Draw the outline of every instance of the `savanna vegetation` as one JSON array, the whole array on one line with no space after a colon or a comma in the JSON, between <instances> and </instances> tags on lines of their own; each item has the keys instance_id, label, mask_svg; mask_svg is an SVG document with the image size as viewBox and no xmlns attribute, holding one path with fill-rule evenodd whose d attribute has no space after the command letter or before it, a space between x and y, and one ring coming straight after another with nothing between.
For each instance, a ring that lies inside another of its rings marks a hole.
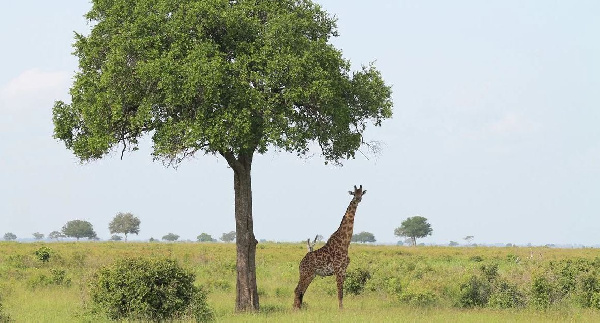
<instances>
[{"instance_id":1,"label":"savanna vegetation","mask_svg":"<svg viewBox=\"0 0 600 323\"><path fill-rule=\"evenodd\" d=\"M440 322L455 321L477 322L532 321L600 321L600 258L596 249L564 249L513 247L498 248L484 247L417 247L352 245L349 250L351 259L345 286L345 310L337 310L336 286L333 278L316 278L304 297L306 308L299 311L292 311L293 292L297 279L299 262L306 252L306 243L289 244L259 243L257 250L257 276L261 305L260 312L235 314L236 255L235 244L217 243L137 243L103 242L25 243L1 242L0 247L0 318L20 322L109 322L109 315L99 309L94 299L99 277L124 276L110 273L122 269L129 259L143 259L138 267L155 275L155 270L147 264L157 263L186 282L192 282L185 295L196 295L195 290L201 291L208 305L204 310L217 322L241 321L252 322L318 321L381 322L416 321ZM178 321L196 321L192 307L177 317Z\"/></svg>"}]
</instances>

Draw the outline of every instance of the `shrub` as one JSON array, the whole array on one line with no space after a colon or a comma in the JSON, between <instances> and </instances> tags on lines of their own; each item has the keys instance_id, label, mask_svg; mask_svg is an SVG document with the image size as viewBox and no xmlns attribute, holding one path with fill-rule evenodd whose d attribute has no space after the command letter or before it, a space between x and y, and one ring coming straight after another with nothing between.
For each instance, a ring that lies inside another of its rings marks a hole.
<instances>
[{"instance_id":1,"label":"shrub","mask_svg":"<svg viewBox=\"0 0 600 323\"><path fill-rule=\"evenodd\" d=\"M37 259L43 262L48 262L50 258L51 254L51 249L47 247L43 246L44 247L41 247L37 250L35 252Z\"/></svg>"},{"instance_id":2,"label":"shrub","mask_svg":"<svg viewBox=\"0 0 600 323\"><path fill-rule=\"evenodd\" d=\"M520 292L516 286L509 283L505 281L500 281L494 286L493 291L489 298L488 306L496 308L500 308L504 309L509 308L517 308L524 307L525 303L524 295Z\"/></svg>"},{"instance_id":3,"label":"shrub","mask_svg":"<svg viewBox=\"0 0 600 323\"><path fill-rule=\"evenodd\" d=\"M545 276L537 276L533 278L530 292L531 296L530 300L532 305L537 308L542 309L546 309L553 303L553 299L554 289L552 285L549 281Z\"/></svg>"},{"instance_id":4,"label":"shrub","mask_svg":"<svg viewBox=\"0 0 600 323\"><path fill-rule=\"evenodd\" d=\"M487 264L481 265L480 269L484 277L488 282L492 282L495 281L498 276L498 264L493 263L491 264Z\"/></svg>"},{"instance_id":5,"label":"shrub","mask_svg":"<svg viewBox=\"0 0 600 323\"><path fill-rule=\"evenodd\" d=\"M91 285L91 297L98 309L112 319L120 320L125 319L159 321L170 320L190 313L195 317L204 321L212 319L212 315L206 303L206 297L203 291L193 285L195 275L182 269L175 261L167 259L157 259L151 260L140 258L126 258L118 261L110 266L105 266L96 273Z\"/></svg>"},{"instance_id":6,"label":"shrub","mask_svg":"<svg viewBox=\"0 0 600 323\"><path fill-rule=\"evenodd\" d=\"M598 308L597 299L600 292L600 284L596 276L591 274L589 274L581 277L579 281L579 291L578 298L579 302L582 307L591 307Z\"/></svg>"},{"instance_id":7,"label":"shrub","mask_svg":"<svg viewBox=\"0 0 600 323\"><path fill-rule=\"evenodd\" d=\"M359 295L363 290L367 281L371 278L371 274L368 270L360 268L347 272L346 275L344 285L344 290L350 294Z\"/></svg>"},{"instance_id":8,"label":"shrub","mask_svg":"<svg viewBox=\"0 0 600 323\"><path fill-rule=\"evenodd\" d=\"M459 300L457 305L463 308L482 307L487 304L491 293L491 286L490 282L474 275L469 278L467 282L463 283L460 287L460 295Z\"/></svg>"}]
</instances>

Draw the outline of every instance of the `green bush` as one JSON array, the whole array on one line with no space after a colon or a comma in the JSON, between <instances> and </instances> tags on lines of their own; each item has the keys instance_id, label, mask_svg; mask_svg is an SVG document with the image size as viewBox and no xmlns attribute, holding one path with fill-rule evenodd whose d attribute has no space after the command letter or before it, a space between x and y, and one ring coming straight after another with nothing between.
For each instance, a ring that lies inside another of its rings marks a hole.
<instances>
[{"instance_id":1,"label":"green bush","mask_svg":"<svg viewBox=\"0 0 600 323\"><path fill-rule=\"evenodd\" d=\"M535 307L539 309L547 309L553 303L554 299L553 295L555 294L554 288L548 279L544 276L535 276L532 280L530 300L531 304Z\"/></svg>"},{"instance_id":2,"label":"green bush","mask_svg":"<svg viewBox=\"0 0 600 323\"><path fill-rule=\"evenodd\" d=\"M523 294L519 291L516 285L511 284L506 281L500 281L493 287L493 291L489 297L488 306L495 308L500 308L504 309L509 308L520 308L525 306L525 298Z\"/></svg>"},{"instance_id":3,"label":"green bush","mask_svg":"<svg viewBox=\"0 0 600 323\"><path fill-rule=\"evenodd\" d=\"M47 247L43 246L44 247L41 247L37 250L35 252L37 259L43 262L48 262L50 258L51 254L51 249Z\"/></svg>"},{"instance_id":4,"label":"green bush","mask_svg":"<svg viewBox=\"0 0 600 323\"><path fill-rule=\"evenodd\" d=\"M495 281L498 276L498 264L494 263L490 264L487 264L481 265L480 269L484 277L488 282L492 282Z\"/></svg>"},{"instance_id":5,"label":"green bush","mask_svg":"<svg viewBox=\"0 0 600 323\"><path fill-rule=\"evenodd\" d=\"M597 299L600 292L600 283L595 275L588 274L581 277L579 281L579 287L578 300L581 306L587 308L591 307L598 308Z\"/></svg>"},{"instance_id":6,"label":"green bush","mask_svg":"<svg viewBox=\"0 0 600 323\"><path fill-rule=\"evenodd\" d=\"M202 290L194 286L195 275L182 269L175 261L167 259L160 259L127 258L118 261L112 265L104 267L97 272L91 284L91 297L97 308L111 319L120 320L125 319L159 321L170 320L192 314L197 320L207 321L212 319L212 313L206 303L206 296Z\"/></svg>"},{"instance_id":7,"label":"green bush","mask_svg":"<svg viewBox=\"0 0 600 323\"><path fill-rule=\"evenodd\" d=\"M469 278L470 279L466 282L460 285L460 294L457 306L464 308L481 307L485 306L488 302L489 298L491 294L491 286L490 282L477 276L474 275Z\"/></svg>"},{"instance_id":8,"label":"green bush","mask_svg":"<svg viewBox=\"0 0 600 323\"><path fill-rule=\"evenodd\" d=\"M359 295L364 289L366 282L371 278L371 274L367 269L358 268L351 271L347 271L344 284L344 290L348 293L355 295Z\"/></svg>"}]
</instances>

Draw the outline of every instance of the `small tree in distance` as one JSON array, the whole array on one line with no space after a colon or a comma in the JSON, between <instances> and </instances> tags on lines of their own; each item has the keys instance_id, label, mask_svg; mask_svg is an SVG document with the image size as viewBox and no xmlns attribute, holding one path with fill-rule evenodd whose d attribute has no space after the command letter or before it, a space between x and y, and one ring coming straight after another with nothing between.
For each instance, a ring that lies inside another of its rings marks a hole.
<instances>
[{"instance_id":1,"label":"small tree in distance","mask_svg":"<svg viewBox=\"0 0 600 323\"><path fill-rule=\"evenodd\" d=\"M354 234L351 239L352 242L367 243L371 243L376 242L375 236L372 233L363 231L357 234Z\"/></svg>"},{"instance_id":2,"label":"small tree in distance","mask_svg":"<svg viewBox=\"0 0 600 323\"><path fill-rule=\"evenodd\" d=\"M125 213L119 212L112 220L109 225L110 234L121 233L125 235L125 241L127 241L127 235L130 233L139 234L139 227L141 221L131 213Z\"/></svg>"},{"instance_id":3,"label":"small tree in distance","mask_svg":"<svg viewBox=\"0 0 600 323\"><path fill-rule=\"evenodd\" d=\"M197 236L197 241L200 242L213 242L217 241L216 239L212 238L213 237L209 234L205 233L201 233L201 234Z\"/></svg>"},{"instance_id":4,"label":"small tree in distance","mask_svg":"<svg viewBox=\"0 0 600 323\"><path fill-rule=\"evenodd\" d=\"M66 236L59 231L52 231L48 236L49 239L54 239L58 241L60 238L64 238Z\"/></svg>"},{"instance_id":5,"label":"small tree in distance","mask_svg":"<svg viewBox=\"0 0 600 323\"><path fill-rule=\"evenodd\" d=\"M115 241L121 241L122 239L122 237L118 235L112 235L110 239L108 240Z\"/></svg>"},{"instance_id":6,"label":"small tree in distance","mask_svg":"<svg viewBox=\"0 0 600 323\"><path fill-rule=\"evenodd\" d=\"M180 236L176 234L172 233L169 233L162 237L162 240L168 241L172 242L178 240Z\"/></svg>"},{"instance_id":7,"label":"small tree in distance","mask_svg":"<svg viewBox=\"0 0 600 323\"><path fill-rule=\"evenodd\" d=\"M220 239L224 242L231 242L235 240L236 238L236 233L235 231L231 231L228 233L223 233Z\"/></svg>"},{"instance_id":8,"label":"small tree in distance","mask_svg":"<svg viewBox=\"0 0 600 323\"><path fill-rule=\"evenodd\" d=\"M45 235L41 233L37 232L35 232L34 234L33 232L34 239L37 240L41 240L43 239Z\"/></svg>"},{"instance_id":9,"label":"small tree in distance","mask_svg":"<svg viewBox=\"0 0 600 323\"><path fill-rule=\"evenodd\" d=\"M401 223L401 226L394 230L394 234L397 236L407 237L410 238L411 244L416 247L416 238L421 238L426 236L431 235L432 231L431 225L427 221L427 219L421 216L413 216L415 217L410 217Z\"/></svg>"},{"instance_id":10,"label":"small tree in distance","mask_svg":"<svg viewBox=\"0 0 600 323\"><path fill-rule=\"evenodd\" d=\"M6 232L4 236L4 240L8 241L12 241L17 239L17 237L14 233L10 232Z\"/></svg>"},{"instance_id":11,"label":"small tree in distance","mask_svg":"<svg viewBox=\"0 0 600 323\"><path fill-rule=\"evenodd\" d=\"M77 239L78 242L81 237L86 237L91 240L97 238L96 234L91 223L87 221L81 220L73 220L68 222L63 226L62 231L63 234L68 237L73 237Z\"/></svg>"},{"instance_id":12,"label":"small tree in distance","mask_svg":"<svg viewBox=\"0 0 600 323\"><path fill-rule=\"evenodd\" d=\"M470 235L468 236L467 236L464 238L463 238L467 243L468 245L471 244L471 243L474 238L474 236Z\"/></svg>"}]
</instances>

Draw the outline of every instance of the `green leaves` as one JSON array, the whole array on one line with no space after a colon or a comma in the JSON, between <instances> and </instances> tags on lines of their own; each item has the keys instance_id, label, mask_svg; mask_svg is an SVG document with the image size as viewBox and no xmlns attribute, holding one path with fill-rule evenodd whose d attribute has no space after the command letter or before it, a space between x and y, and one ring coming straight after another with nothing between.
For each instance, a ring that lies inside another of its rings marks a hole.
<instances>
[{"instance_id":1,"label":"green leaves","mask_svg":"<svg viewBox=\"0 0 600 323\"><path fill-rule=\"evenodd\" d=\"M56 102L53 110L54 136L65 143L83 161L100 158L118 146L135 150L140 136L153 133L154 157L175 163L196 152L246 154L263 153L272 148L303 154L307 153L312 142L318 143L326 160L335 161L352 157L362 143L362 134L369 120L378 127L384 119L391 117L391 91L372 64L358 72L350 73L350 64L328 40L337 35L335 19L310 0L255 1L201 0L116 1L96 0L87 16L93 25L90 35L76 35L75 54L79 60L79 69L71 91L72 103Z\"/></svg>"},{"instance_id":2,"label":"green leaves","mask_svg":"<svg viewBox=\"0 0 600 323\"><path fill-rule=\"evenodd\" d=\"M96 238L97 236L95 232L91 223L87 221L81 220L73 220L68 222L63 226L62 231L63 234L68 237L73 237L78 240L83 237L87 237L89 239Z\"/></svg>"},{"instance_id":3,"label":"green leaves","mask_svg":"<svg viewBox=\"0 0 600 323\"><path fill-rule=\"evenodd\" d=\"M394 230L394 235L399 236L409 237L412 239L413 245L416 245L416 238L420 238L425 237L431 234L433 230L425 217L419 216L414 216L408 218L402 222L400 227L399 227Z\"/></svg>"},{"instance_id":4,"label":"green leaves","mask_svg":"<svg viewBox=\"0 0 600 323\"><path fill-rule=\"evenodd\" d=\"M92 300L99 309L112 319L119 320L127 319L138 320L164 321L183 317L189 309L201 321L211 321L213 316L212 312L206 303L206 294L199 288L194 286L195 275L179 266L175 261L167 259L159 259L127 258L119 260L112 265L104 267L96 273L90 287Z\"/></svg>"},{"instance_id":5,"label":"green leaves","mask_svg":"<svg viewBox=\"0 0 600 323\"><path fill-rule=\"evenodd\" d=\"M128 212L127 213L119 212L113 219L109 224L109 229L111 234L116 233L123 233L127 240L127 235L131 233L138 234L140 229L139 228L141 221L137 217L132 214Z\"/></svg>"}]
</instances>

